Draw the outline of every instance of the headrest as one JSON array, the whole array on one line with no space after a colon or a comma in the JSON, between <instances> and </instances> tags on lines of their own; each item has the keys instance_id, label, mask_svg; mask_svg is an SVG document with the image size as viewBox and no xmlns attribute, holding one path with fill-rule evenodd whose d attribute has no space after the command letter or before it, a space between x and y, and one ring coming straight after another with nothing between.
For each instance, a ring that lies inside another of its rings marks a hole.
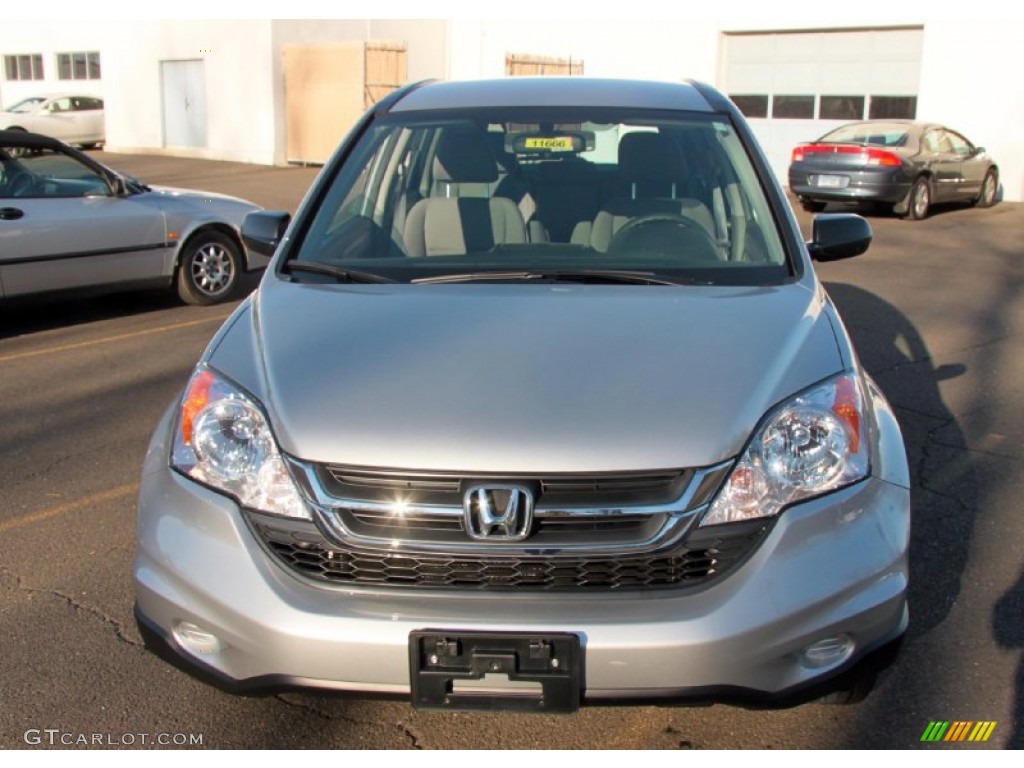
<instances>
[{"instance_id":1,"label":"headrest","mask_svg":"<svg viewBox=\"0 0 1024 768\"><path fill-rule=\"evenodd\" d=\"M678 151L667 137L658 133L636 132L626 134L621 138L618 151L620 177L629 182L646 181L659 181L672 182L679 181L683 175Z\"/></svg>"},{"instance_id":2,"label":"headrest","mask_svg":"<svg viewBox=\"0 0 1024 768\"><path fill-rule=\"evenodd\" d=\"M508 173L515 173L518 168L518 163L515 153L505 151L505 138L508 134L495 132L487 132L485 136L490 149L501 171Z\"/></svg>"},{"instance_id":3,"label":"headrest","mask_svg":"<svg viewBox=\"0 0 1024 768\"><path fill-rule=\"evenodd\" d=\"M444 129L438 145L434 165L434 174L436 180L460 183L492 183L498 179L498 168L484 137L483 132L472 126L458 126Z\"/></svg>"}]
</instances>

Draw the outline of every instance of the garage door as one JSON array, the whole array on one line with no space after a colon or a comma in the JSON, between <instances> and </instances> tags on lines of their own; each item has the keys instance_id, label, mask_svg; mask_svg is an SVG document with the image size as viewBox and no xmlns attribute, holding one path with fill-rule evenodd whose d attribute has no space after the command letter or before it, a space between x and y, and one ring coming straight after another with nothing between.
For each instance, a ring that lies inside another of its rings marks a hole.
<instances>
[{"instance_id":1,"label":"garage door","mask_svg":"<svg viewBox=\"0 0 1024 768\"><path fill-rule=\"evenodd\" d=\"M785 182L790 153L795 144L813 139L846 122L868 118L915 118L919 85L923 31L921 27L890 29L726 34L720 76L722 88L748 117L777 175Z\"/></svg>"}]
</instances>

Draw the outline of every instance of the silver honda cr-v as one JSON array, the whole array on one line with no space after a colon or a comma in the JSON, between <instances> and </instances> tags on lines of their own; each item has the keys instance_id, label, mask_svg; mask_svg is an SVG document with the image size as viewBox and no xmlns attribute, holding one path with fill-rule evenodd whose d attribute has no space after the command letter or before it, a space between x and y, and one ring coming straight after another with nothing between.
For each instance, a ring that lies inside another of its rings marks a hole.
<instances>
[{"instance_id":1,"label":"silver honda cr-v","mask_svg":"<svg viewBox=\"0 0 1024 768\"><path fill-rule=\"evenodd\" d=\"M747 698L780 701L861 696L907 627L908 470L899 428L886 401L861 367L837 313L814 273L811 261L856 256L871 242L868 223L853 215L819 215L807 244L747 124L725 97L704 85L551 78L413 85L391 94L362 118L320 175L293 222L285 213L252 213L242 231L251 249L276 254L259 287L225 323L155 432L142 478L135 571L138 622L150 648L211 682L236 691L302 686L401 695L422 707L503 707L559 712L606 700Z\"/></svg>"}]
</instances>

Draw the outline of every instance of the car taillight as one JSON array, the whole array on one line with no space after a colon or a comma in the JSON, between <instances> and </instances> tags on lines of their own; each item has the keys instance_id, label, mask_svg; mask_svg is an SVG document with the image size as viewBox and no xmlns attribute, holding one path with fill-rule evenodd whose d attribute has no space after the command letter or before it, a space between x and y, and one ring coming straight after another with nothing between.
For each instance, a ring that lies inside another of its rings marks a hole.
<instances>
[{"instance_id":1,"label":"car taillight","mask_svg":"<svg viewBox=\"0 0 1024 768\"><path fill-rule=\"evenodd\" d=\"M792 153L791 158L794 163L804 161L809 154L816 153L821 153L845 155L858 154L865 165L892 167L901 165L901 160L897 154L881 149L857 145L825 144L814 144L812 145L802 145L795 148Z\"/></svg>"},{"instance_id":2,"label":"car taillight","mask_svg":"<svg viewBox=\"0 0 1024 768\"><path fill-rule=\"evenodd\" d=\"M874 166L897 166L901 165L901 161L899 157L893 153L884 150L869 148L866 153L866 164Z\"/></svg>"}]
</instances>

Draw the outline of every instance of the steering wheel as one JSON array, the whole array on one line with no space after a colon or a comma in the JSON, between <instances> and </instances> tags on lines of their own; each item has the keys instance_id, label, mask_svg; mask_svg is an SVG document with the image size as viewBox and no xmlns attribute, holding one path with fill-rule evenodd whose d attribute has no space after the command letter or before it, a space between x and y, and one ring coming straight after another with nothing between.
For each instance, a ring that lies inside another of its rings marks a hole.
<instances>
[{"instance_id":1,"label":"steering wheel","mask_svg":"<svg viewBox=\"0 0 1024 768\"><path fill-rule=\"evenodd\" d=\"M717 245L704 227L692 219L678 214L655 213L636 217L625 224L613 237L607 252L609 256L627 256L640 254L679 259L683 267L690 264L713 263L719 261Z\"/></svg>"}]
</instances>

